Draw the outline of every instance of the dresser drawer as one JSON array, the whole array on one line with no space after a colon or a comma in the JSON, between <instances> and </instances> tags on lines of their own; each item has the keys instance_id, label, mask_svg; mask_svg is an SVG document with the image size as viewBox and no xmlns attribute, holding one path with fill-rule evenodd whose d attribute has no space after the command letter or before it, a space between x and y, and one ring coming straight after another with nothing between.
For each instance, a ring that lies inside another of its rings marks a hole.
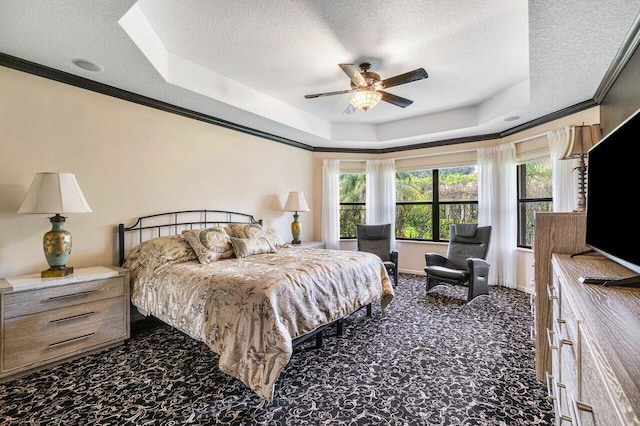
<instances>
[{"instance_id":1,"label":"dresser drawer","mask_svg":"<svg viewBox=\"0 0 640 426\"><path fill-rule=\"evenodd\" d=\"M581 342L581 373L580 378L584 392L584 398L583 402L587 404L597 425L636 425L640 424L632 409L633 406L622 391L619 384L616 380L608 361L603 355L591 334L581 326L579 330Z\"/></svg>"},{"instance_id":2,"label":"dresser drawer","mask_svg":"<svg viewBox=\"0 0 640 426\"><path fill-rule=\"evenodd\" d=\"M18 292L7 294L4 298L4 319L46 311L53 309L81 304L111 297L121 296L125 294L125 281L123 277L115 277L111 278L95 280L52 287Z\"/></svg>"},{"instance_id":3,"label":"dresser drawer","mask_svg":"<svg viewBox=\"0 0 640 426\"><path fill-rule=\"evenodd\" d=\"M577 399L580 392L578 384L578 365L576 351L577 349L575 344L569 344L565 341L561 341L559 348L560 375L560 379L567 391L565 394L565 399L563 402L566 408L566 414L570 413L569 409L570 403L567 398L572 395Z\"/></svg>"},{"instance_id":4,"label":"dresser drawer","mask_svg":"<svg viewBox=\"0 0 640 426\"><path fill-rule=\"evenodd\" d=\"M76 352L80 353L93 347L114 340L123 340L128 334L125 311L126 307L124 297L114 297L96 301L8 319L4 322L3 343L3 372L71 355Z\"/></svg>"}]
</instances>

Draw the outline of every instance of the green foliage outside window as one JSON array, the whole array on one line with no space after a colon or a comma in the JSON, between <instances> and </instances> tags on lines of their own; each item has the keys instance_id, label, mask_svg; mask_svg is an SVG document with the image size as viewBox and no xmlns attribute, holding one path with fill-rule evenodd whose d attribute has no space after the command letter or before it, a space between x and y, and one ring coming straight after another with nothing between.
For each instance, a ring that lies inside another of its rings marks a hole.
<instances>
[{"instance_id":1,"label":"green foliage outside window","mask_svg":"<svg viewBox=\"0 0 640 426\"><path fill-rule=\"evenodd\" d=\"M518 221L519 225L518 240L518 245L522 247L531 247L533 242L534 234L534 222L536 212L549 212L553 211L552 195L552 169L550 159L546 159L531 162L518 166Z\"/></svg>"},{"instance_id":2,"label":"green foliage outside window","mask_svg":"<svg viewBox=\"0 0 640 426\"><path fill-rule=\"evenodd\" d=\"M340 238L356 238L356 224L364 224L366 220L366 208L365 204L366 198L366 175L363 173L347 173L339 175L340 203Z\"/></svg>"},{"instance_id":3,"label":"green foliage outside window","mask_svg":"<svg viewBox=\"0 0 640 426\"><path fill-rule=\"evenodd\" d=\"M477 170L475 166L469 166L432 170L401 171L396 173L396 222L395 227L396 237L404 239L433 240L436 235L438 240L447 240L449 233L449 224L462 222L477 223ZM340 175L340 238L355 238L356 224L366 222L366 175L362 173L346 173ZM437 233L435 232L434 221L437 221ZM438 214L433 214L436 207Z\"/></svg>"},{"instance_id":4,"label":"green foliage outside window","mask_svg":"<svg viewBox=\"0 0 640 426\"><path fill-rule=\"evenodd\" d=\"M450 224L463 222L472 223L477 223L477 170L475 166L440 169L434 174L434 170L420 170L396 173L396 237L406 239L433 240L444 240L448 238ZM434 233L434 224L437 220L438 232L436 239ZM434 217L434 209L437 205L438 215ZM437 180L437 192L434 193L434 187Z\"/></svg>"}]
</instances>

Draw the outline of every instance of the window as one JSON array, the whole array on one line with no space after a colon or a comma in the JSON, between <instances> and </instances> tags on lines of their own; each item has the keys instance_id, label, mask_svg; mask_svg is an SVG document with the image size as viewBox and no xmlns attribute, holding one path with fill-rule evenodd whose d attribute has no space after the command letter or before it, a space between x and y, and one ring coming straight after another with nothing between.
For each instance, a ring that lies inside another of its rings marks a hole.
<instances>
[{"instance_id":1,"label":"window","mask_svg":"<svg viewBox=\"0 0 640 426\"><path fill-rule=\"evenodd\" d=\"M366 173L347 173L339 175L340 203L340 239L356 238L356 224L364 224L366 217Z\"/></svg>"},{"instance_id":2,"label":"window","mask_svg":"<svg viewBox=\"0 0 640 426\"><path fill-rule=\"evenodd\" d=\"M518 247L531 248L533 240L534 222L535 212L551 212L553 207L552 200L552 176L551 163L550 159L534 161L517 166L518 211Z\"/></svg>"},{"instance_id":3,"label":"window","mask_svg":"<svg viewBox=\"0 0 640 426\"><path fill-rule=\"evenodd\" d=\"M396 239L415 240L446 241L449 237L449 225L453 223L477 223L478 213L478 176L476 166L426 170L420 170L396 173Z\"/></svg>"}]
</instances>

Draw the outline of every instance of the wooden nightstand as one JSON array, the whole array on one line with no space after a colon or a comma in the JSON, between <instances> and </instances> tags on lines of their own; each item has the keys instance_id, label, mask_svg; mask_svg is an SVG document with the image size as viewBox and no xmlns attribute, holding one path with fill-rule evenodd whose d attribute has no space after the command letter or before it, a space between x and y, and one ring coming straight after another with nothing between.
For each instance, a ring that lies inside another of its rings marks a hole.
<instances>
[{"instance_id":1,"label":"wooden nightstand","mask_svg":"<svg viewBox=\"0 0 640 426\"><path fill-rule=\"evenodd\" d=\"M325 249L326 245L324 242L312 241L304 241L300 244L290 244L291 247L298 248L314 248Z\"/></svg>"},{"instance_id":2,"label":"wooden nightstand","mask_svg":"<svg viewBox=\"0 0 640 426\"><path fill-rule=\"evenodd\" d=\"M79 268L71 275L59 278L42 278L37 274L0 279L0 382L41 368L124 342L130 336L129 319L129 273L127 269L112 266L100 267Z\"/></svg>"}]
</instances>

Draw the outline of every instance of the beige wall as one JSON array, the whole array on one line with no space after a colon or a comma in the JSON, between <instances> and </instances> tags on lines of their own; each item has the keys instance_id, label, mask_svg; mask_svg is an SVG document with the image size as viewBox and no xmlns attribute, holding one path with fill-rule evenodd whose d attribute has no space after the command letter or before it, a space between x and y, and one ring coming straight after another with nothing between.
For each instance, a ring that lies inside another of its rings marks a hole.
<instances>
[{"instance_id":1,"label":"beige wall","mask_svg":"<svg viewBox=\"0 0 640 426\"><path fill-rule=\"evenodd\" d=\"M290 226L293 214L281 212L289 191L299 190L308 195L311 212L301 214L303 240L311 240L314 220L319 221L320 207L315 205L311 152L139 105L0 66L0 277L36 273L48 267L42 249L42 235L51 228L47 215L16 215L17 211L36 173L42 171L74 172L93 212L88 214L69 214L65 228L73 234L73 248L69 265L76 267L116 263L114 227L119 223L130 225L135 217L167 211L186 209L226 209L252 214L287 240L291 239Z\"/></svg>"}]
</instances>

